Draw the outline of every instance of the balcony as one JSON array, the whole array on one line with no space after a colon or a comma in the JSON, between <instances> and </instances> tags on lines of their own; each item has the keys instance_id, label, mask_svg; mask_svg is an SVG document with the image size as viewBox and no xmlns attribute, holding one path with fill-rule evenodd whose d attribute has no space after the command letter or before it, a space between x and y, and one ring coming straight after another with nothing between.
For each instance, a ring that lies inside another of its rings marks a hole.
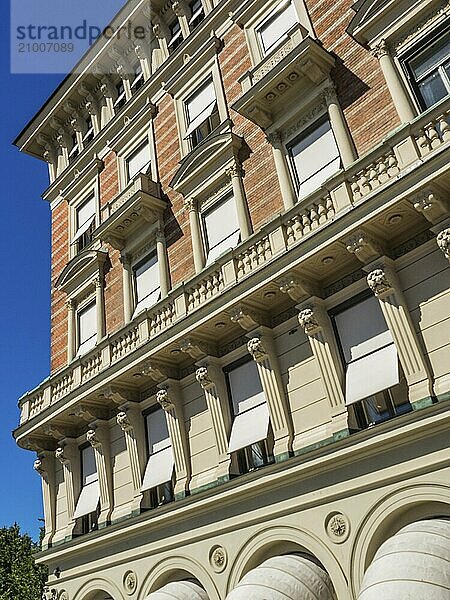
<instances>
[{"instance_id":1,"label":"balcony","mask_svg":"<svg viewBox=\"0 0 450 600\"><path fill-rule=\"evenodd\" d=\"M94 234L94 238L109 244L116 249L121 250L125 247L127 242L142 225L157 225L162 218L163 213L167 206L166 201L162 199L161 187L147 176L140 173L126 188L102 208L101 219L101 224Z\"/></svg>"},{"instance_id":2,"label":"balcony","mask_svg":"<svg viewBox=\"0 0 450 600\"><path fill-rule=\"evenodd\" d=\"M90 352L76 360L20 399L21 419L16 435L19 443L25 443L27 436L36 435L45 420L56 411L70 413L76 403L98 400L105 386L119 384L131 387L139 394L135 373L140 372L140 365L151 356L166 363L173 361L181 339L188 330L211 340L219 347L223 342L218 337L219 329L228 333L227 343L240 333L232 329L227 314L238 298L248 300L268 311L275 306L277 282L283 274L299 266L306 275L319 276L326 296L340 289L338 281L365 277L360 264L343 246L342 237L361 225L374 235L389 241L392 257L398 257L430 238L429 223L409 198L429 184L438 182L440 188L448 189L450 182L448 151L450 147L450 129L447 124L450 114L450 98L442 103L396 131L381 144L346 170L336 174L319 189L287 212L276 217L239 246L225 254L189 281L172 290L167 297L151 308L143 312L119 332L106 338ZM106 207L101 237L126 219L141 206L146 210L162 211L166 204L156 194L160 189L143 175Z\"/></svg>"},{"instance_id":3,"label":"balcony","mask_svg":"<svg viewBox=\"0 0 450 600\"><path fill-rule=\"evenodd\" d=\"M232 108L264 129L269 127L280 119L289 106L296 106L304 101L322 82L326 80L334 63L334 59L319 43L308 36L308 31L300 24L291 30L286 41L271 53L259 64L240 78L243 94Z\"/></svg>"}]
</instances>

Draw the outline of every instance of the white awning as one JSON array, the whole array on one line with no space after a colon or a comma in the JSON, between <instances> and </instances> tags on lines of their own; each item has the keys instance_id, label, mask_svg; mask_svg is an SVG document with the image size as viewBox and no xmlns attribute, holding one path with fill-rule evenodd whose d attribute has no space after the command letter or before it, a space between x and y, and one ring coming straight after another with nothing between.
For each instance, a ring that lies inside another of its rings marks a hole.
<instances>
[{"instance_id":1,"label":"white awning","mask_svg":"<svg viewBox=\"0 0 450 600\"><path fill-rule=\"evenodd\" d=\"M199 114L189 125L184 137L185 140L212 115L216 107L216 99L211 104L204 109L204 111Z\"/></svg>"},{"instance_id":2,"label":"white awning","mask_svg":"<svg viewBox=\"0 0 450 600\"><path fill-rule=\"evenodd\" d=\"M237 415L234 420L232 428L228 450L229 453L239 450L267 438L269 423L269 410L266 402L263 403Z\"/></svg>"},{"instance_id":3,"label":"white awning","mask_svg":"<svg viewBox=\"0 0 450 600\"><path fill-rule=\"evenodd\" d=\"M74 518L78 518L96 511L99 501L100 497L99 488L99 484L98 479L96 479L83 486L76 507L74 514Z\"/></svg>"},{"instance_id":4,"label":"white awning","mask_svg":"<svg viewBox=\"0 0 450 600\"><path fill-rule=\"evenodd\" d=\"M132 316L133 319L141 312L146 309L151 307L159 301L161 294L159 286L158 288L141 300L137 304Z\"/></svg>"},{"instance_id":5,"label":"white awning","mask_svg":"<svg viewBox=\"0 0 450 600\"><path fill-rule=\"evenodd\" d=\"M335 596L330 578L326 571L314 561L305 556L286 555L270 558L254 569L248 572L227 597L225 600L333 600Z\"/></svg>"},{"instance_id":6,"label":"white awning","mask_svg":"<svg viewBox=\"0 0 450 600\"><path fill-rule=\"evenodd\" d=\"M169 446L151 455L148 461L145 472L141 489L143 491L151 489L170 481L172 477L174 466L174 458L171 444Z\"/></svg>"},{"instance_id":7,"label":"white awning","mask_svg":"<svg viewBox=\"0 0 450 600\"><path fill-rule=\"evenodd\" d=\"M169 583L162 588L146 596L145 600L209 600L208 593L196 583L192 581L178 581Z\"/></svg>"},{"instance_id":8,"label":"white awning","mask_svg":"<svg viewBox=\"0 0 450 600\"><path fill-rule=\"evenodd\" d=\"M71 243L74 244L83 234L87 232L93 223L95 219L95 215L92 215L84 224L79 227L74 236Z\"/></svg>"}]
</instances>

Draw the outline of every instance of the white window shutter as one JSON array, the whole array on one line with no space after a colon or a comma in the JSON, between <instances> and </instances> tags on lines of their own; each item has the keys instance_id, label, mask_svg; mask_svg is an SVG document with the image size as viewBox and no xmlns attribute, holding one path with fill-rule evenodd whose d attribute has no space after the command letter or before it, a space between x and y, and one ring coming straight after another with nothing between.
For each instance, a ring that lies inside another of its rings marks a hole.
<instances>
[{"instance_id":1,"label":"white window shutter","mask_svg":"<svg viewBox=\"0 0 450 600\"><path fill-rule=\"evenodd\" d=\"M320 124L298 142L292 146L291 151L292 158L299 182L300 190L300 198L304 198L310 193L319 188L321 184L339 170L341 163L339 152L329 121L327 120Z\"/></svg>"},{"instance_id":2,"label":"white window shutter","mask_svg":"<svg viewBox=\"0 0 450 600\"><path fill-rule=\"evenodd\" d=\"M193 95L186 101L186 105L189 123L191 123L205 111L212 104L216 101L216 97L212 78L207 83L200 88L197 93Z\"/></svg>"}]
</instances>

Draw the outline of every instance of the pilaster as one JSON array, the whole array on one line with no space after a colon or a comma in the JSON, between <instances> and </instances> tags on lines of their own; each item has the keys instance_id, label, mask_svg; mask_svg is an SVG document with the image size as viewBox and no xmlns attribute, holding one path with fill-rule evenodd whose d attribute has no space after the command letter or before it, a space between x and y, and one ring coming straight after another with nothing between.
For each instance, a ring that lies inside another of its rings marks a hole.
<instances>
[{"instance_id":1,"label":"pilaster","mask_svg":"<svg viewBox=\"0 0 450 600\"><path fill-rule=\"evenodd\" d=\"M63 438L55 452L55 458L62 464L63 470L63 474L65 485L67 509L67 518L68 522L65 535L66 540L71 540L75 532L76 522L73 516L75 511L76 499L81 489L81 471L80 452L76 438Z\"/></svg>"},{"instance_id":2,"label":"pilaster","mask_svg":"<svg viewBox=\"0 0 450 600\"><path fill-rule=\"evenodd\" d=\"M86 438L93 448L98 476L100 496L100 514L98 524L100 529L110 524L113 507L113 487L109 427L106 421L97 420L90 424L90 428L86 434Z\"/></svg>"},{"instance_id":3,"label":"pilaster","mask_svg":"<svg viewBox=\"0 0 450 600\"><path fill-rule=\"evenodd\" d=\"M51 547L52 540L56 531L56 492L55 469L55 457L52 452L47 451L39 453L34 463L34 468L41 477L42 483L43 501L45 524L45 533L42 542L42 549L44 550Z\"/></svg>"},{"instance_id":4,"label":"pilaster","mask_svg":"<svg viewBox=\"0 0 450 600\"><path fill-rule=\"evenodd\" d=\"M392 335L409 389L409 400L414 408L420 408L431 403L433 394L432 379L409 312L395 269L394 261L386 257L382 257L379 261L371 264L363 269L368 272L367 281L369 287L380 302L380 306L389 329Z\"/></svg>"}]
</instances>

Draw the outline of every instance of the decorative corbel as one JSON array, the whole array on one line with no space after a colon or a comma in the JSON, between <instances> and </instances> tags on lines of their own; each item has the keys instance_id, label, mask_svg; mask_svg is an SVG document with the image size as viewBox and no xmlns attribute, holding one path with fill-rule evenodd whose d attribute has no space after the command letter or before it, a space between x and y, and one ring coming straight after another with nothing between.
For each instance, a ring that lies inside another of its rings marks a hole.
<instances>
[{"instance_id":1,"label":"decorative corbel","mask_svg":"<svg viewBox=\"0 0 450 600\"><path fill-rule=\"evenodd\" d=\"M296 302L302 302L304 299L313 295L317 295L319 286L316 282L306 279L294 272L290 272L278 280L277 284L281 292L289 295L290 298Z\"/></svg>"},{"instance_id":2,"label":"decorative corbel","mask_svg":"<svg viewBox=\"0 0 450 600\"><path fill-rule=\"evenodd\" d=\"M426 188L421 190L411 197L409 199L415 210L424 216L431 224L435 225L449 216L450 206L449 200L436 190L432 188Z\"/></svg>"},{"instance_id":3,"label":"decorative corbel","mask_svg":"<svg viewBox=\"0 0 450 600\"><path fill-rule=\"evenodd\" d=\"M99 395L105 398L113 403L118 406L127 402L135 402L140 401L135 391L122 387L111 385L109 385L103 388L102 388Z\"/></svg>"},{"instance_id":4,"label":"decorative corbel","mask_svg":"<svg viewBox=\"0 0 450 600\"><path fill-rule=\"evenodd\" d=\"M185 337L180 342L180 348L181 352L187 354L196 361L200 360L210 353L210 349L208 343L202 340L195 338L189 337Z\"/></svg>"},{"instance_id":5,"label":"decorative corbel","mask_svg":"<svg viewBox=\"0 0 450 600\"><path fill-rule=\"evenodd\" d=\"M375 260L386 253L385 244L380 240L376 239L371 235L367 233L364 229L359 229L358 231L354 232L343 241L348 252L354 255L360 261L364 264L367 264Z\"/></svg>"},{"instance_id":6,"label":"decorative corbel","mask_svg":"<svg viewBox=\"0 0 450 600\"><path fill-rule=\"evenodd\" d=\"M88 423L98 420L107 420L109 417L109 410L97 405L84 403L74 407L73 415L78 418Z\"/></svg>"},{"instance_id":7,"label":"decorative corbel","mask_svg":"<svg viewBox=\"0 0 450 600\"><path fill-rule=\"evenodd\" d=\"M261 312L249 307L242 303L232 308L228 313L232 322L239 325L243 329L246 331L251 331L267 323L267 317Z\"/></svg>"}]
</instances>

